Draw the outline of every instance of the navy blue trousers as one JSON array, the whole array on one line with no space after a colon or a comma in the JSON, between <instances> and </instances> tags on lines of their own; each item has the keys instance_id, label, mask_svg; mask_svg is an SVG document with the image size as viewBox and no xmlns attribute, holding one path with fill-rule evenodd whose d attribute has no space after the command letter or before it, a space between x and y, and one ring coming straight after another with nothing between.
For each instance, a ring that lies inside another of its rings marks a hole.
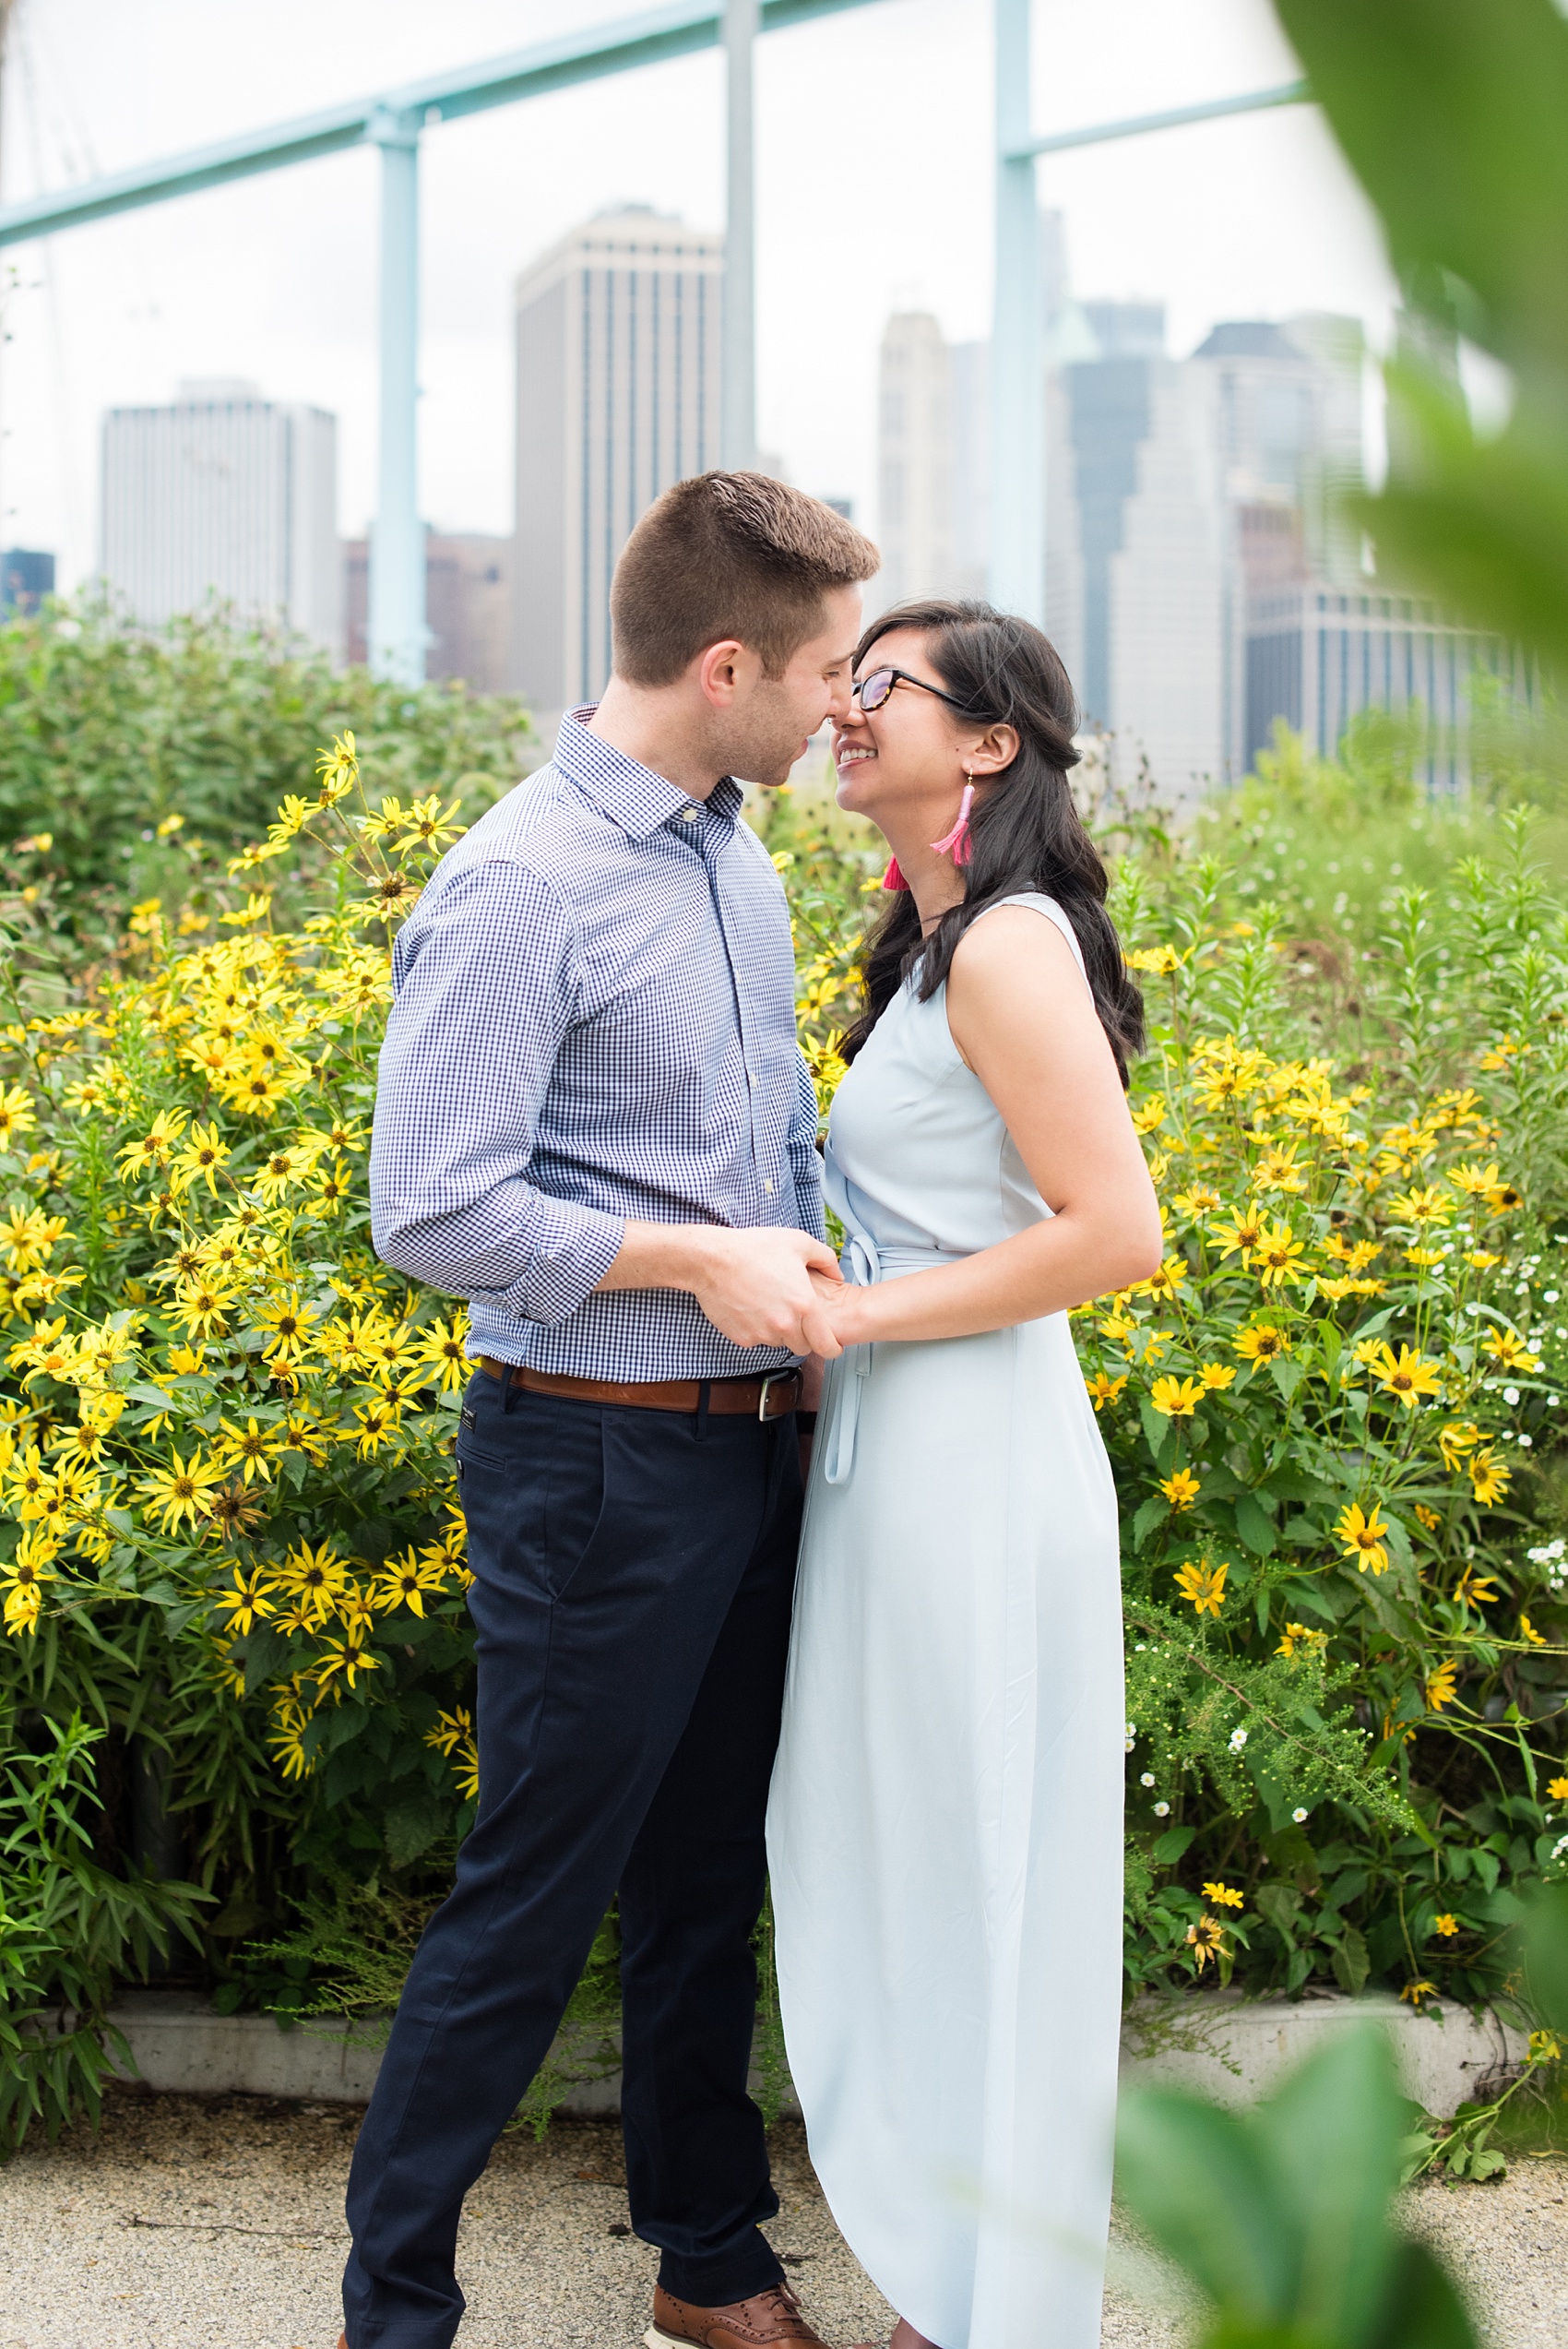
<instances>
[{"instance_id":1,"label":"navy blue trousers","mask_svg":"<svg viewBox=\"0 0 1568 2349\"><path fill-rule=\"evenodd\" d=\"M455 1887L420 1942L354 2155L347 2200L352 2248L343 2285L350 2349L448 2349L464 2308L453 2260L462 2200L548 2050L611 1896L619 1890L623 1940L624 2121L634 2230L661 2249L660 2282L679 2297L710 2307L764 2290L783 2273L758 2224L776 2213L761 2116L745 2091L756 1995L750 1939L764 1898L766 1800L778 1729L802 1500L795 1423L600 1406L533 1394L475 1374L457 1445L478 1642L479 1817L459 1854Z\"/></svg>"}]
</instances>

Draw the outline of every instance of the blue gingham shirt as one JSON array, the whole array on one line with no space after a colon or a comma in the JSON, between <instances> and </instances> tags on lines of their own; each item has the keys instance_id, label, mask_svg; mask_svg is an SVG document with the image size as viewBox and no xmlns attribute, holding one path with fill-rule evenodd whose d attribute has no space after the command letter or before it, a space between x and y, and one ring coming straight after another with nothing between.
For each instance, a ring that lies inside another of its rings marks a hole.
<instances>
[{"instance_id":1,"label":"blue gingham shirt","mask_svg":"<svg viewBox=\"0 0 1568 2349\"><path fill-rule=\"evenodd\" d=\"M740 1349L682 1291L597 1291L622 1244L624 1220L824 1230L814 1090L795 1037L792 944L783 891L768 854L741 817L742 792L727 778L703 804L586 730L587 708L566 717L553 760L501 801L443 858L395 944L394 1003L381 1055L370 1174L374 1246L398 1270L470 1303L469 1351L556 1373L619 1380L726 1376L775 1368L793 1358L778 1348Z\"/></svg>"}]
</instances>

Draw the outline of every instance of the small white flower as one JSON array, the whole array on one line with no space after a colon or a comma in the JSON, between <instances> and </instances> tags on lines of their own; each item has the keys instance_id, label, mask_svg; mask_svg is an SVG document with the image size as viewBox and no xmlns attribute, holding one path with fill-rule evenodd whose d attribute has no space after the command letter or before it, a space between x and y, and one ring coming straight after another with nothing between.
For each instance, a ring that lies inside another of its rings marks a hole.
<instances>
[{"instance_id":1,"label":"small white flower","mask_svg":"<svg viewBox=\"0 0 1568 2349\"><path fill-rule=\"evenodd\" d=\"M1155 1817L1163 1818L1169 1815L1170 1807L1170 1803L1162 1801L1153 1806ZM1563 1841L1568 1843L1568 1837Z\"/></svg>"},{"instance_id":2,"label":"small white flower","mask_svg":"<svg viewBox=\"0 0 1568 2349\"><path fill-rule=\"evenodd\" d=\"M1553 1848L1550 1857L1555 1860L1562 1855L1564 1852L1568 1850L1568 1834L1559 1839Z\"/></svg>"},{"instance_id":3,"label":"small white flower","mask_svg":"<svg viewBox=\"0 0 1568 2349\"><path fill-rule=\"evenodd\" d=\"M1134 1750L1135 1744L1135 1738L1129 1736L1124 1739L1124 1752L1130 1753Z\"/></svg>"},{"instance_id":4,"label":"small white flower","mask_svg":"<svg viewBox=\"0 0 1568 2349\"><path fill-rule=\"evenodd\" d=\"M1548 1304L1556 1304L1559 1300L1560 1293L1556 1288L1543 1292L1543 1300Z\"/></svg>"},{"instance_id":5,"label":"small white flower","mask_svg":"<svg viewBox=\"0 0 1568 2349\"><path fill-rule=\"evenodd\" d=\"M1308 1811L1303 1807L1298 1807L1292 1813L1292 1818L1295 1823L1300 1824L1303 1823L1308 1818Z\"/></svg>"},{"instance_id":6,"label":"small white flower","mask_svg":"<svg viewBox=\"0 0 1568 2349\"><path fill-rule=\"evenodd\" d=\"M1231 1732L1229 1741L1230 1751L1239 1752L1245 1747L1248 1740L1248 1731L1243 1727L1237 1727Z\"/></svg>"},{"instance_id":7,"label":"small white flower","mask_svg":"<svg viewBox=\"0 0 1568 2349\"><path fill-rule=\"evenodd\" d=\"M1153 1772L1145 1771L1140 1778L1140 1784L1146 1788L1152 1788L1156 1782Z\"/></svg>"},{"instance_id":8,"label":"small white flower","mask_svg":"<svg viewBox=\"0 0 1568 2349\"><path fill-rule=\"evenodd\" d=\"M1533 1438L1529 1434L1521 1432L1517 1435L1516 1441L1521 1448L1529 1449L1533 1447Z\"/></svg>"},{"instance_id":9,"label":"small white flower","mask_svg":"<svg viewBox=\"0 0 1568 2349\"><path fill-rule=\"evenodd\" d=\"M1515 1386L1509 1386L1503 1389L1503 1399L1510 1406L1516 1405L1520 1399L1520 1391Z\"/></svg>"}]
</instances>

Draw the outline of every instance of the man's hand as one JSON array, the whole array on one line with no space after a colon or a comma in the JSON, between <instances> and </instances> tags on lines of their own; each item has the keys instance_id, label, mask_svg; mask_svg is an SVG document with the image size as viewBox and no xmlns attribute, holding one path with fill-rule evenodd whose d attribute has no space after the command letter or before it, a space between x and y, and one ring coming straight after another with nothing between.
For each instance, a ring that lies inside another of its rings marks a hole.
<instances>
[{"instance_id":1,"label":"man's hand","mask_svg":"<svg viewBox=\"0 0 1568 2349\"><path fill-rule=\"evenodd\" d=\"M627 1222L623 1247L600 1285L602 1289L673 1288L690 1291L714 1327L742 1348L778 1346L797 1353L836 1356L841 1350L813 1280L823 1282L826 1294L842 1281L832 1249L802 1231L782 1227L758 1227L737 1231L715 1226L669 1225Z\"/></svg>"}]
</instances>

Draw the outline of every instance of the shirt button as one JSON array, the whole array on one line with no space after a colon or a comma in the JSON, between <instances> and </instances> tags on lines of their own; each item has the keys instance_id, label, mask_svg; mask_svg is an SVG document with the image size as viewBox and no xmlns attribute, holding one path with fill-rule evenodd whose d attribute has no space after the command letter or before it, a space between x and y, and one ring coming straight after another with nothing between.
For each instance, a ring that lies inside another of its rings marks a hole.
<instances>
[{"instance_id":1,"label":"shirt button","mask_svg":"<svg viewBox=\"0 0 1568 2349\"><path fill-rule=\"evenodd\" d=\"M695 821L701 813L700 808L695 805L689 805L681 812L680 820L686 824Z\"/></svg>"},{"instance_id":2,"label":"shirt button","mask_svg":"<svg viewBox=\"0 0 1568 2349\"><path fill-rule=\"evenodd\" d=\"M755 1090L758 1082L757 1079L754 1073L748 1072L748 1085L751 1090Z\"/></svg>"},{"instance_id":3,"label":"shirt button","mask_svg":"<svg viewBox=\"0 0 1568 2349\"><path fill-rule=\"evenodd\" d=\"M772 1178L765 1178L763 1184L764 1192L770 1195L775 1191L775 1185Z\"/></svg>"}]
</instances>

